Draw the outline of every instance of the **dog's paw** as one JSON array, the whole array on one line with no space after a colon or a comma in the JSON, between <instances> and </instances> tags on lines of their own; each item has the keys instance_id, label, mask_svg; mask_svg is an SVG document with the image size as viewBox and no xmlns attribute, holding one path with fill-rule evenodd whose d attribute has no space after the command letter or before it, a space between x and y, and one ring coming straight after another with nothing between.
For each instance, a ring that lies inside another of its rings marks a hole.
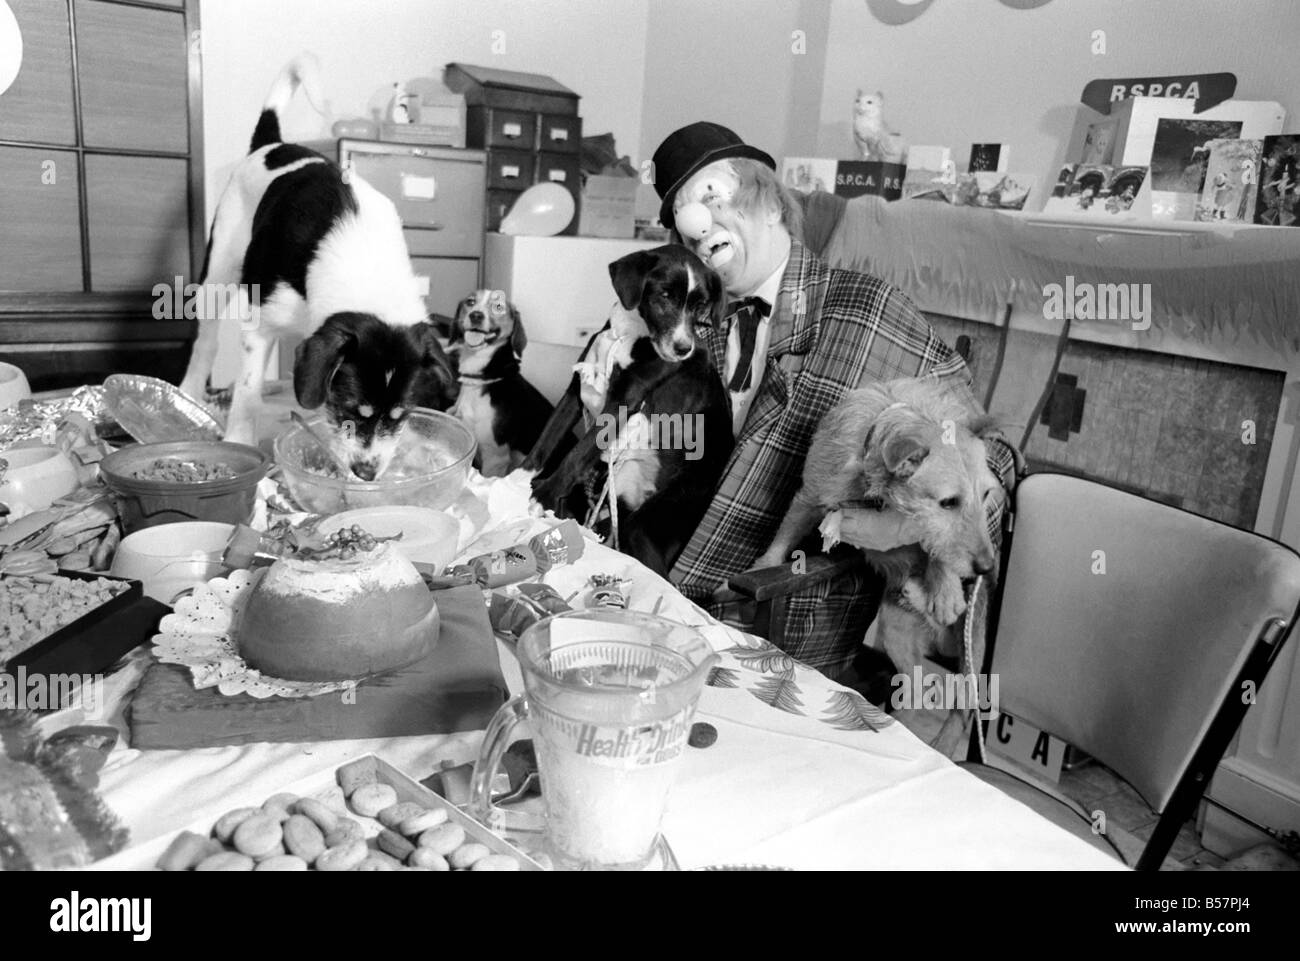
<instances>
[{"instance_id":1,"label":"dog's paw","mask_svg":"<svg viewBox=\"0 0 1300 961\"><path fill-rule=\"evenodd\" d=\"M756 570L775 567L779 567L791 563L789 559L783 556L780 552L774 553L770 551L759 557L750 565L749 570Z\"/></svg>"},{"instance_id":2,"label":"dog's paw","mask_svg":"<svg viewBox=\"0 0 1300 961\"><path fill-rule=\"evenodd\" d=\"M965 596L960 581L953 578L945 578L932 588L930 609L926 612L936 623L945 627L956 623L967 608Z\"/></svg>"},{"instance_id":3,"label":"dog's paw","mask_svg":"<svg viewBox=\"0 0 1300 961\"><path fill-rule=\"evenodd\" d=\"M967 603L959 580L945 578L934 584L927 584L916 578L909 578L903 587L903 595L911 606L922 613L935 624L941 627L946 627L955 623L966 610Z\"/></svg>"}]
</instances>

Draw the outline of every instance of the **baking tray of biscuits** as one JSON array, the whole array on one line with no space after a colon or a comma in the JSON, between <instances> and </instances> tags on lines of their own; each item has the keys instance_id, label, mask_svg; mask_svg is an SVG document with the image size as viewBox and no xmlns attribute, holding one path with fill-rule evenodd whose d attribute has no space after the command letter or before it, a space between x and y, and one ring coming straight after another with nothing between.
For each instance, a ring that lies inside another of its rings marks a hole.
<instances>
[{"instance_id":1,"label":"baking tray of biscuits","mask_svg":"<svg viewBox=\"0 0 1300 961\"><path fill-rule=\"evenodd\" d=\"M0 576L0 672L16 673L20 667L28 674L91 674L105 671L129 651L148 640L167 607L144 597L140 581L77 571L62 571L52 574Z\"/></svg>"},{"instance_id":2,"label":"baking tray of biscuits","mask_svg":"<svg viewBox=\"0 0 1300 961\"><path fill-rule=\"evenodd\" d=\"M231 805L182 829L136 845L92 866L96 870L352 871L387 870L546 870L541 864L432 791L372 753L300 780L269 797L233 796Z\"/></svg>"}]
</instances>

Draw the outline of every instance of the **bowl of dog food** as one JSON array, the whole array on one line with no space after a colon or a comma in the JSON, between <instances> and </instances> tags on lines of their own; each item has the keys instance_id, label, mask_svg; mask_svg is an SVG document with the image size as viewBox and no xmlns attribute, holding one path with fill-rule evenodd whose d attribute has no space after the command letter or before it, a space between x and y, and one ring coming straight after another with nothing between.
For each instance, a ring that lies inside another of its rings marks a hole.
<instances>
[{"instance_id":1,"label":"bowl of dog food","mask_svg":"<svg viewBox=\"0 0 1300 961\"><path fill-rule=\"evenodd\" d=\"M125 533L173 522L206 521L228 524L245 524L253 515L257 485L272 464L267 454L251 446L221 441L178 441L130 446L110 454L100 463L100 475L114 496Z\"/></svg>"},{"instance_id":2,"label":"bowl of dog food","mask_svg":"<svg viewBox=\"0 0 1300 961\"><path fill-rule=\"evenodd\" d=\"M374 481L362 481L353 476L344 477L328 452L322 449L311 432L325 438L333 431L322 418L308 423L311 431L296 423L274 440L275 458L292 498L305 512L333 514L358 508L406 505L442 510L453 503L464 488L477 445L471 431L455 416L418 407L409 414L398 437L397 449L388 468Z\"/></svg>"}]
</instances>

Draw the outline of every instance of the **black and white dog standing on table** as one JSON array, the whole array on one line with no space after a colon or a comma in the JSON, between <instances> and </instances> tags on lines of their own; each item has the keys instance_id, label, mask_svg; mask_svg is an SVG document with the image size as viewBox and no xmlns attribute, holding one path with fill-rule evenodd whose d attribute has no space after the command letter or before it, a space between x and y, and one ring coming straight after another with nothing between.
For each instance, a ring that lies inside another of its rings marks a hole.
<instances>
[{"instance_id":1,"label":"black and white dog standing on table","mask_svg":"<svg viewBox=\"0 0 1300 961\"><path fill-rule=\"evenodd\" d=\"M407 413L416 406L445 410L455 399L455 382L420 295L397 213L391 202L363 180L306 147L281 142L279 115L304 81L310 95L316 62L303 54L286 66L271 88L252 138L250 153L237 168L218 205L209 242L204 284L235 285L257 306L241 318L240 372L234 385L226 439L253 444L270 346L286 333L304 337L295 354L294 386L298 404L310 410L324 406L331 428L329 440L335 454L361 480L372 480L388 467ZM217 324L233 320L227 316L203 318L181 390L202 400L218 346Z\"/></svg>"},{"instance_id":2,"label":"black and white dog standing on table","mask_svg":"<svg viewBox=\"0 0 1300 961\"><path fill-rule=\"evenodd\" d=\"M521 375L521 357L528 341L518 311L501 290L478 289L461 301L453 322L449 344L460 386L458 401L450 411L470 427L478 443L475 465L484 476L502 476L517 468L532 449L554 410L549 401Z\"/></svg>"}]
</instances>

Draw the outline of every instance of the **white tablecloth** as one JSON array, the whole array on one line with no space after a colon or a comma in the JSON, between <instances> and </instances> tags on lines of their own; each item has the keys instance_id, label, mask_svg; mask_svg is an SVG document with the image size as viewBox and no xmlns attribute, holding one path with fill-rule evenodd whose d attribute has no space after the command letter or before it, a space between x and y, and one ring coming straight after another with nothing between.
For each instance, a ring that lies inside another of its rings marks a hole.
<instances>
[{"instance_id":1,"label":"white tablecloth","mask_svg":"<svg viewBox=\"0 0 1300 961\"><path fill-rule=\"evenodd\" d=\"M715 622L661 579L627 557L592 542L575 565L555 569L545 578L563 597L581 589L593 573L620 574L632 580L628 606L700 626L721 659L712 685L704 690L696 717L717 727L718 741L707 749L689 749L671 798L663 829L682 867L748 863L811 869L933 868L1050 869L1119 869L1123 866L962 770L855 695L754 638ZM139 843L218 816L232 807L258 803L291 783L365 753L374 752L418 780L430 775L442 760L472 761L482 732L465 734L303 744L260 744L187 751L141 751L119 746L100 776L102 796ZM488 527L474 531L467 521L462 544L490 529L526 519L526 483L518 476L490 483L475 479L473 488L493 511ZM501 647L503 671L512 691L520 690L519 670L507 648ZM116 696L128 699L132 673L112 680Z\"/></svg>"}]
</instances>

